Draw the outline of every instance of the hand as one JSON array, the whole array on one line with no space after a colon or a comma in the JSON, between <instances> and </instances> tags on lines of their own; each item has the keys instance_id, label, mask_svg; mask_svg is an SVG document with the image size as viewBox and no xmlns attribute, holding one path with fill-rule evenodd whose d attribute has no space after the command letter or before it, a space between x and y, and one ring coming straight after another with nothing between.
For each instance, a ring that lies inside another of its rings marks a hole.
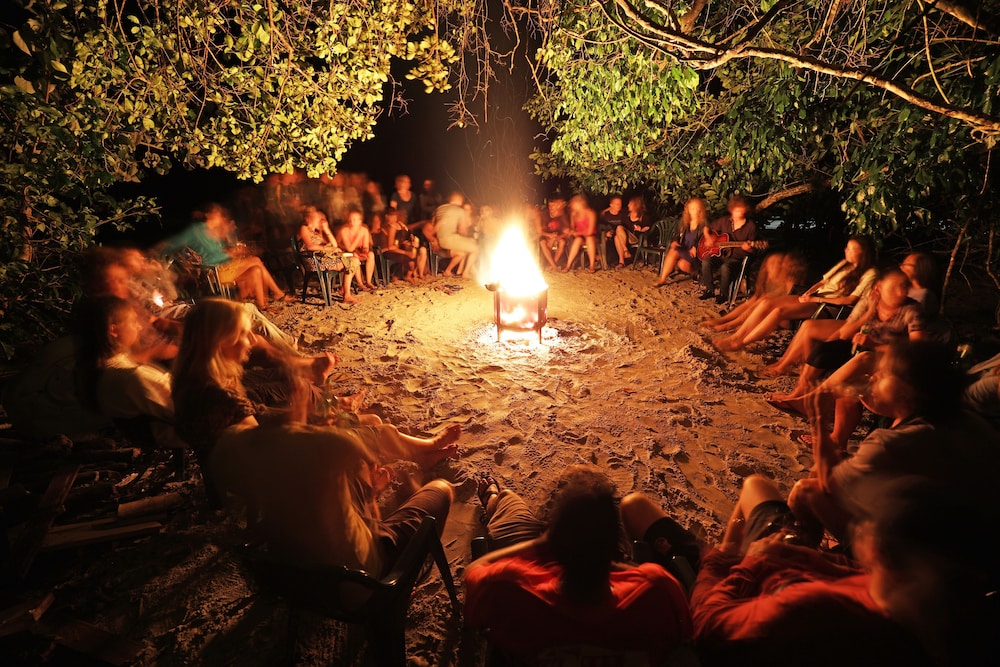
<instances>
[{"instance_id":1,"label":"hand","mask_svg":"<svg viewBox=\"0 0 1000 667\"><path fill-rule=\"evenodd\" d=\"M814 301L814 297L811 297L813 296L806 294L804 294L799 297L799 302L802 303L809 303Z\"/></svg>"},{"instance_id":2,"label":"hand","mask_svg":"<svg viewBox=\"0 0 1000 667\"><path fill-rule=\"evenodd\" d=\"M741 246L742 250L749 253L753 250L753 245L749 242L744 242Z\"/></svg>"},{"instance_id":3,"label":"hand","mask_svg":"<svg viewBox=\"0 0 1000 667\"><path fill-rule=\"evenodd\" d=\"M860 333L860 332L855 334L852 338L852 344L860 349L865 349L870 348L871 338L868 334Z\"/></svg>"}]
</instances>

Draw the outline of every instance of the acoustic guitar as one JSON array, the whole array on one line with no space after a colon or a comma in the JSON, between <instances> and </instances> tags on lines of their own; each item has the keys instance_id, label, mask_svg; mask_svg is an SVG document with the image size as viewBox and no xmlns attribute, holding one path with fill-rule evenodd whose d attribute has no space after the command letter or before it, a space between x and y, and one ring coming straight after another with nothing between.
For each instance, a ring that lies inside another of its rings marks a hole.
<instances>
[{"instance_id":1,"label":"acoustic guitar","mask_svg":"<svg viewBox=\"0 0 1000 667\"><path fill-rule=\"evenodd\" d=\"M742 247L745 243L749 244L752 250L762 250L768 248L768 243L766 240L744 241L729 241L729 235L724 233L712 236L703 236L699 241L697 251L697 256L699 260L704 260L705 258L719 256L724 248L729 248Z\"/></svg>"}]
</instances>

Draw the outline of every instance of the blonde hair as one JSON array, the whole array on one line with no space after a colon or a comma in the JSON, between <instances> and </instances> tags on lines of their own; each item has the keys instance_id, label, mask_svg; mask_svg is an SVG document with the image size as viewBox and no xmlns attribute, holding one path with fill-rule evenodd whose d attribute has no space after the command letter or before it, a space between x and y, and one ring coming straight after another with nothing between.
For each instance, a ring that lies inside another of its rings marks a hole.
<instances>
[{"instance_id":1,"label":"blonde hair","mask_svg":"<svg viewBox=\"0 0 1000 667\"><path fill-rule=\"evenodd\" d=\"M242 382L243 368L241 362L225 359L221 353L223 347L235 344L243 329L249 327L249 317L239 304L222 298L209 298L198 302L186 317L181 343L173 368L172 391L176 395L195 389L199 391L212 384L245 394Z\"/></svg>"}]
</instances>

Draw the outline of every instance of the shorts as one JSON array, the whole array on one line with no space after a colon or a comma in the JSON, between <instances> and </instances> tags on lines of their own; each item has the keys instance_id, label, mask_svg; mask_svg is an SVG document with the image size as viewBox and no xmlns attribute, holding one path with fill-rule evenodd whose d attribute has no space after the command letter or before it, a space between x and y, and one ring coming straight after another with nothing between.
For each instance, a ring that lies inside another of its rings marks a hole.
<instances>
[{"instance_id":1,"label":"shorts","mask_svg":"<svg viewBox=\"0 0 1000 667\"><path fill-rule=\"evenodd\" d=\"M697 571L700 564L701 546L694 534L680 526L677 522L668 517L663 517L652 524L647 530L643 537L644 541L648 544L654 555L654 560L664 566L669 562L670 557L675 555L684 557L688 562L693 570Z\"/></svg>"},{"instance_id":2,"label":"shorts","mask_svg":"<svg viewBox=\"0 0 1000 667\"><path fill-rule=\"evenodd\" d=\"M784 531L793 531L795 527L795 518L787 504L780 500L769 500L759 503L752 511L746 521L743 544L747 545L754 541L773 534Z\"/></svg>"}]
</instances>

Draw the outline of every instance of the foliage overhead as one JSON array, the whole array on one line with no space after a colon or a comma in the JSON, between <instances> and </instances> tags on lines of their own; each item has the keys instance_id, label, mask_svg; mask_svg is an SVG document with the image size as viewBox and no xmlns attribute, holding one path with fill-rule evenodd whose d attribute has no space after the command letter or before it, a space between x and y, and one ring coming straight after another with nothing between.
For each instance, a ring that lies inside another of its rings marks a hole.
<instances>
[{"instance_id":1,"label":"foliage overhead","mask_svg":"<svg viewBox=\"0 0 1000 667\"><path fill-rule=\"evenodd\" d=\"M108 186L180 165L191 168L221 167L249 180L302 167L312 176L334 171L350 144L370 138L378 117L394 103L399 91L392 80L391 64L406 61L405 77L422 81L428 92L448 89L450 68L459 55L443 33L463 24L447 22L448 13L469 3L428 3L405 0L283 3L270 0L137 0L57 0L51 4L24 0L18 25L0 27L0 120L5 128L0 144L6 157L0 199L4 223L0 246L0 340L12 342L43 325L50 334L77 289L66 259L91 243L101 224L128 225L157 212L149 200L120 202L107 195Z\"/></svg>"},{"instance_id":2,"label":"foliage overhead","mask_svg":"<svg viewBox=\"0 0 1000 667\"><path fill-rule=\"evenodd\" d=\"M546 130L548 143L533 156L542 175L574 178L585 188L606 193L645 185L671 201L701 194L717 204L734 190L755 196L765 207L794 196L832 187L852 227L881 238L910 223L944 229L961 224L960 217L989 209L993 200L988 160L1000 136L1000 109L996 108L1000 70L1000 2L987 0L977 8L950 1L890 0L811 2L804 0L695 0L688 2L605 0L589 3L576 0L546 11L508 3L508 11L531 22L543 35L534 66L540 89L527 108Z\"/></svg>"}]
</instances>

